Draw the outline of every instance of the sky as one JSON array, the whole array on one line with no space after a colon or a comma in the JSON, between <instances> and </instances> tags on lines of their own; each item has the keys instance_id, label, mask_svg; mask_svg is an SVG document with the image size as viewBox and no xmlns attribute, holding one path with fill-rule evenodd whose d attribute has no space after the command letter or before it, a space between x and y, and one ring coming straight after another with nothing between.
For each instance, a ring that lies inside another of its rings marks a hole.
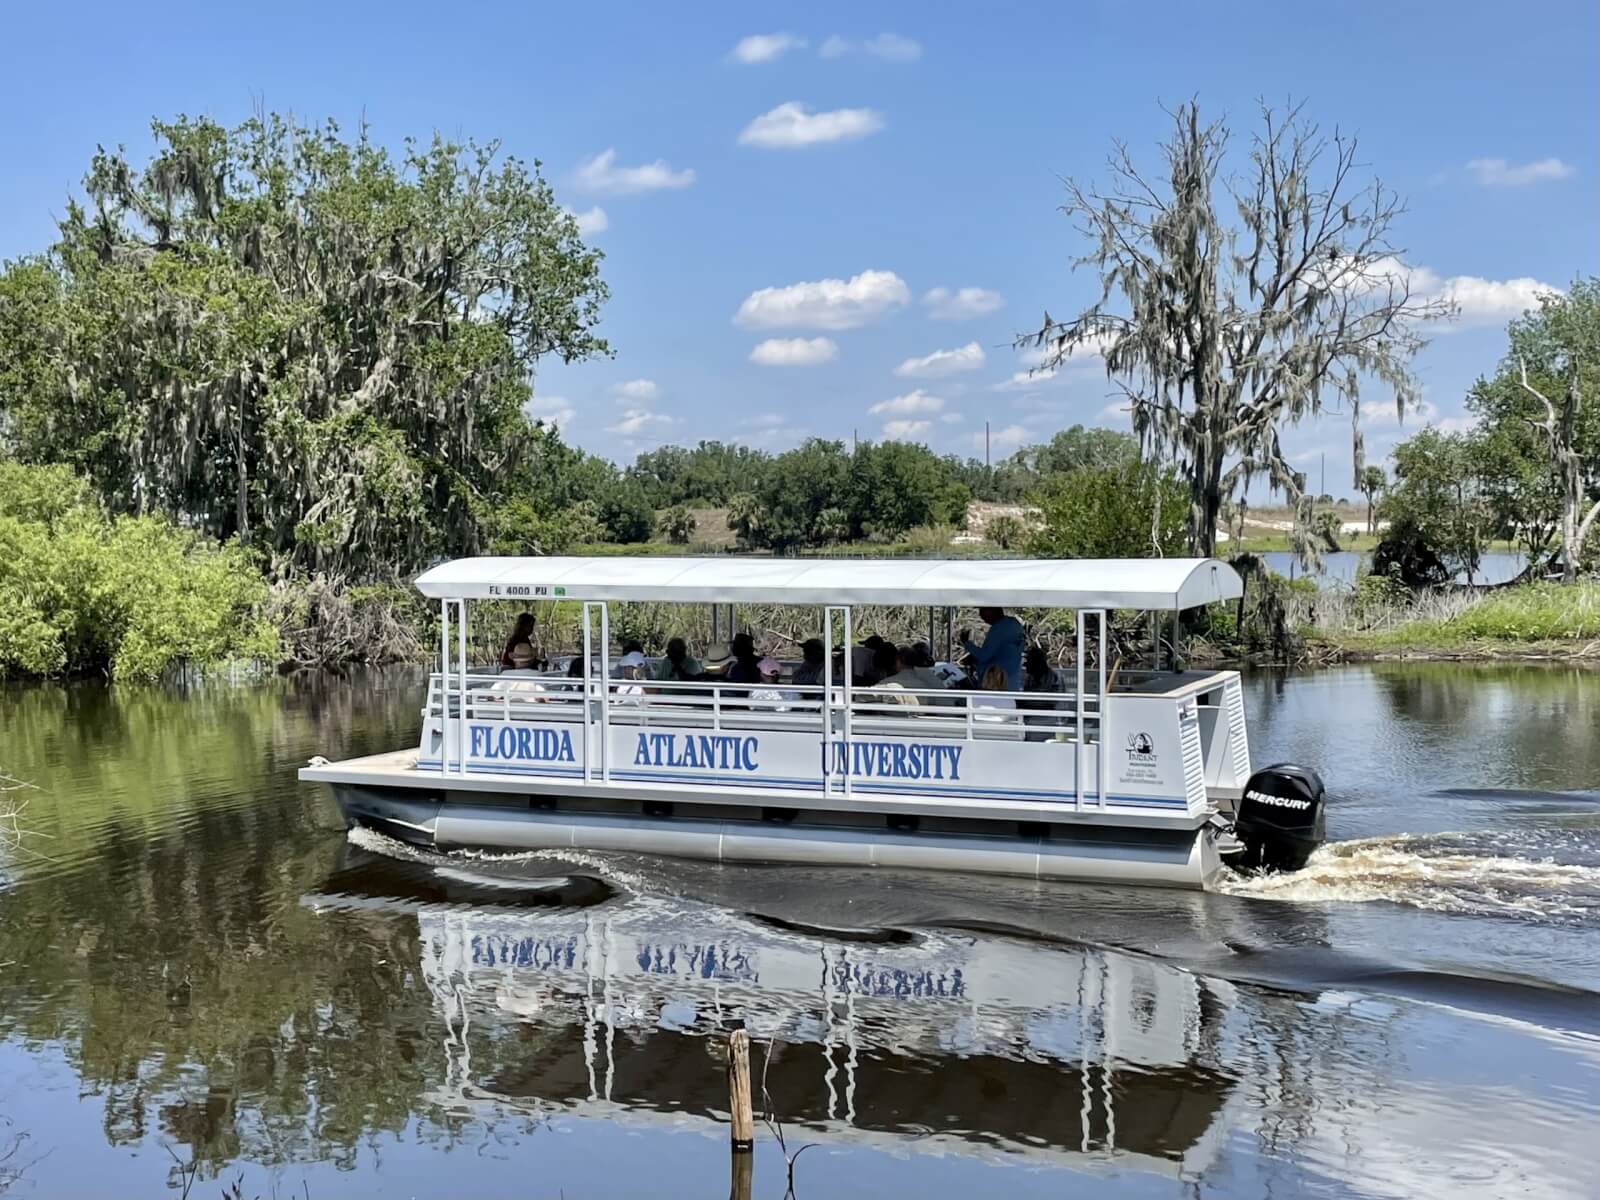
<instances>
[{"instance_id":1,"label":"sky","mask_svg":"<svg viewBox=\"0 0 1600 1200\"><path fill-rule=\"evenodd\" d=\"M1465 390L1505 352L1504 326L1539 293L1600 269L1600 12L1593 0L1314 5L1145 3L919 4L430 4L393 1L258 5L14 6L5 18L0 61L0 260L45 248L98 143L147 151L149 119L185 113L237 124L260 106L369 127L388 144L411 134L493 139L542 170L598 248L612 293L601 327L615 356L582 364L540 363L532 406L580 446L623 462L658 443L721 439L781 450L807 436L917 439L940 451L983 457L985 422L995 459L1072 424L1128 426L1100 360L1090 357L1042 380L1012 345L1049 313L1070 316L1097 296L1097 278L1071 265L1087 246L1061 208L1064 176L1099 183L1115 139L1152 168L1173 107L1193 96L1206 116L1226 117L1242 154L1262 100L1303 102L1307 117L1360 138L1363 183L1377 176L1408 202L1393 235L1415 283L1463 308L1415 360L1424 404L1401 423L1385 390L1363 393L1369 462L1425 423L1461 428ZM1290 457L1335 496L1352 494L1349 415L1330 415L1284 436Z\"/></svg>"}]
</instances>

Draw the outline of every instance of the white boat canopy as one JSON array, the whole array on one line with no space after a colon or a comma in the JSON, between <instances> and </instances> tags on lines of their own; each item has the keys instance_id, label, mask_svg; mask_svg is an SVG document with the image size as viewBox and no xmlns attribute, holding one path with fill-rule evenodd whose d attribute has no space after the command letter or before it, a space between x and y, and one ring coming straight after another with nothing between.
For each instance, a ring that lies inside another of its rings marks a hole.
<instances>
[{"instance_id":1,"label":"white boat canopy","mask_svg":"<svg viewBox=\"0 0 1600 1200\"><path fill-rule=\"evenodd\" d=\"M1173 611L1240 597L1244 588L1240 577L1227 563L1201 558L1096 560L868 559L724 557L478 557L445 562L421 574L415 582L421 594L434 599L653 601L680 603L761 603L807 605L995 606Z\"/></svg>"}]
</instances>

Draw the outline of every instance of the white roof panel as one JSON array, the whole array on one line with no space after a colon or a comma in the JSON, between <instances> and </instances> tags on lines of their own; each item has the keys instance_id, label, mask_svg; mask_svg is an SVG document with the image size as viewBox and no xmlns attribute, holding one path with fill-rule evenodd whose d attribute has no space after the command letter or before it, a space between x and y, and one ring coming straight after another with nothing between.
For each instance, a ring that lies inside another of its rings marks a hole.
<instances>
[{"instance_id":1,"label":"white roof panel","mask_svg":"<svg viewBox=\"0 0 1600 1200\"><path fill-rule=\"evenodd\" d=\"M415 585L428 598L529 600L552 599L626 601L865 605L995 606L1175 610L1236 598L1242 594L1242 581L1229 565L1210 559L1043 560L770 558L725 556L721 557L479 557L446 562L421 574Z\"/></svg>"}]
</instances>

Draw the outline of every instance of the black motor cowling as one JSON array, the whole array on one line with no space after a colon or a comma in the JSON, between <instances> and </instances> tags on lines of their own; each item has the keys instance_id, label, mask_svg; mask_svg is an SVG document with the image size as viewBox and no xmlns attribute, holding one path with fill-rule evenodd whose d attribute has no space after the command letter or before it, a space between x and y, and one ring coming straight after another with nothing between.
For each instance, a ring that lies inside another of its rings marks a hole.
<instances>
[{"instance_id":1,"label":"black motor cowling","mask_svg":"<svg viewBox=\"0 0 1600 1200\"><path fill-rule=\"evenodd\" d=\"M1314 850L1325 841L1325 788L1317 772L1291 764L1277 764L1253 773L1238 803L1233 832L1241 848L1227 856L1228 865L1238 869L1253 869L1283 872L1302 868Z\"/></svg>"}]
</instances>

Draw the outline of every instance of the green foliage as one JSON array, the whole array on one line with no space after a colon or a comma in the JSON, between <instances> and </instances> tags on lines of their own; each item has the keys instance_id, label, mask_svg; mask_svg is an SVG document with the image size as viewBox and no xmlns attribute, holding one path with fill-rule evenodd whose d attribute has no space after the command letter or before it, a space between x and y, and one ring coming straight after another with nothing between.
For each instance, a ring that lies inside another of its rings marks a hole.
<instances>
[{"instance_id":1,"label":"green foliage","mask_svg":"<svg viewBox=\"0 0 1600 1200\"><path fill-rule=\"evenodd\" d=\"M48 255L11 264L0 275L0 435L28 462L64 462L88 477L113 511L163 514L217 539L236 537L301 567L380 577L483 546L485 516L520 493L535 492L542 448L555 437L524 415L533 367L547 353L571 362L608 351L593 331L606 295L598 261L537 171L487 145L408 141L397 156L360 135L346 140L332 123L310 128L275 115L228 130L205 118L153 123L156 152L142 168L118 150L96 153L84 183L88 203L70 202Z\"/></svg>"},{"instance_id":2,"label":"green foliage","mask_svg":"<svg viewBox=\"0 0 1600 1200\"><path fill-rule=\"evenodd\" d=\"M644 487L638 480L624 475L603 491L598 504L598 518L609 539L614 542L626 544L647 542L655 531L655 516Z\"/></svg>"},{"instance_id":3,"label":"green foliage","mask_svg":"<svg viewBox=\"0 0 1600 1200\"><path fill-rule=\"evenodd\" d=\"M660 529L664 536L671 542L678 545L685 545L689 543L697 527L696 517L682 504L677 504L665 512L660 519Z\"/></svg>"},{"instance_id":4,"label":"green foliage","mask_svg":"<svg viewBox=\"0 0 1600 1200\"><path fill-rule=\"evenodd\" d=\"M105 670L120 678L155 678L171 666L273 656L277 642L272 629L259 615L267 591L249 557L235 545L218 547L157 517L108 517L87 499L85 488L67 469L0 463L0 674L40 675Z\"/></svg>"},{"instance_id":5,"label":"green foliage","mask_svg":"<svg viewBox=\"0 0 1600 1200\"><path fill-rule=\"evenodd\" d=\"M1504 534L1521 540L1535 563L1544 557L1549 541L1559 534L1566 578L1570 581L1583 558L1585 542L1600 521L1600 278L1577 279L1567 294L1540 295L1538 308L1508 326L1509 351L1492 378L1478 380L1468 397L1468 408L1478 416L1483 439L1481 473L1488 500Z\"/></svg>"},{"instance_id":6,"label":"green foliage","mask_svg":"<svg viewBox=\"0 0 1600 1200\"><path fill-rule=\"evenodd\" d=\"M1473 436L1442 432L1429 426L1397 446L1393 453L1394 477L1379 510L1390 526L1374 554L1373 571L1396 576L1411 587L1447 583L1456 571L1475 572L1486 539L1493 528L1493 514L1480 493L1475 467L1477 448Z\"/></svg>"},{"instance_id":7,"label":"green foliage","mask_svg":"<svg viewBox=\"0 0 1600 1200\"><path fill-rule=\"evenodd\" d=\"M726 506L735 495L751 491L760 484L772 461L770 454L741 445L731 445L716 441L703 441L694 447L666 446L638 455L629 473L643 485L652 504L659 509L692 502L717 507Z\"/></svg>"},{"instance_id":8,"label":"green foliage","mask_svg":"<svg viewBox=\"0 0 1600 1200\"><path fill-rule=\"evenodd\" d=\"M986 539L1002 550L1010 550L1019 548L1025 540L1027 533L1026 525L1018 518L1007 514L1002 514L991 519L985 527L984 532Z\"/></svg>"},{"instance_id":9,"label":"green foliage","mask_svg":"<svg viewBox=\"0 0 1600 1200\"><path fill-rule=\"evenodd\" d=\"M1033 498L1042 515L1043 526L1031 539L1029 551L1038 557L1136 558L1183 553L1189 500L1184 486L1173 473L1134 460L1118 466L1083 468L1057 478Z\"/></svg>"}]
</instances>

